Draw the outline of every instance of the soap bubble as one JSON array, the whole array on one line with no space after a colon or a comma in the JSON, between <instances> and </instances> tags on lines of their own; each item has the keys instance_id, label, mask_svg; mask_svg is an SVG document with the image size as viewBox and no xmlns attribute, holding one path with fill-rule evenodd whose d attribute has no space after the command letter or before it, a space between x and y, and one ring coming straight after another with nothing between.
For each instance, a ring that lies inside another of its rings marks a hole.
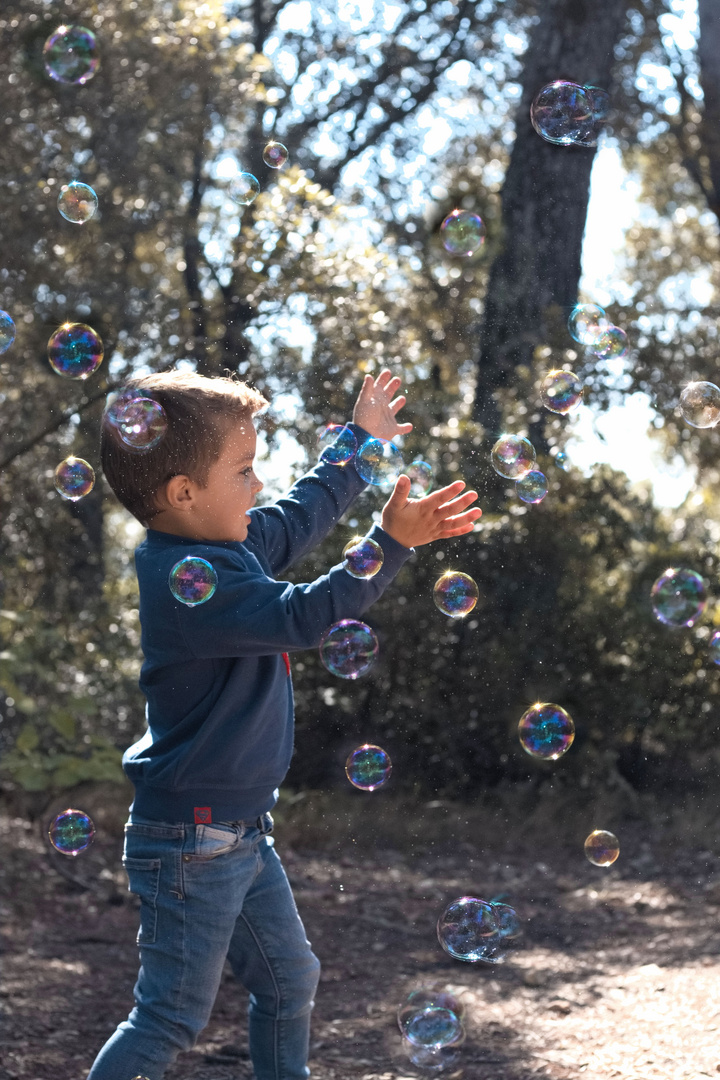
<instances>
[{"instance_id":1,"label":"soap bubble","mask_svg":"<svg viewBox=\"0 0 720 1080\"><path fill-rule=\"evenodd\" d=\"M498 936L505 940L513 940L520 936L521 932L521 923L516 911L509 905L498 902L492 901L490 902L494 912L498 927Z\"/></svg>"},{"instance_id":2,"label":"soap bubble","mask_svg":"<svg viewBox=\"0 0 720 1080\"><path fill-rule=\"evenodd\" d=\"M550 143L561 145L579 144L588 137L593 128L594 119L591 99L584 87L569 81L559 80L541 87L531 106L530 115L532 124L537 133Z\"/></svg>"},{"instance_id":3,"label":"soap bubble","mask_svg":"<svg viewBox=\"0 0 720 1080\"><path fill-rule=\"evenodd\" d=\"M356 749L348 756L345 766L346 775L352 784L357 788L371 792L386 782L391 774L392 766L389 756L383 749L376 745L364 744Z\"/></svg>"},{"instance_id":4,"label":"soap bubble","mask_svg":"<svg viewBox=\"0 0 720 1080\"><path fill-rule=\"evenodd\" d=\"M450 992L445 990L437 990L431 987L422 987L412 991L408 996L405 1002L399 1006L397 1014L398 1025L402 1034L405 1036L409 1020L422 1009L433 1006L449 1009L461 1020L466 1009L460 999Z\"/></svg>"},{"instance_id":5,"label":"soap bubble","mask_svg":"<svg viewBox=\"0 0 720 1080\"><path fill-rule=\"evenodd\" d=\"M349 427L338 424L330 424L321 429L318 442L321 450L320 460L327 464L344 465L355 456L357 449L357 440L355 434Z\"/></svg>"},{"instance_id":6,"label":"soap bubble","mask_svg":"<svg viewBox=\"0 0 720 1080\"><path fill-rule=\"evenodd\" d=\"M586 839L584 845L585 855L593 865L606 867L615 862L619 855L619 841L613 833L602 830L595 830Z\"/></svg>"},{"instance_id":7,"label":"soap bubble","mask_svg":"<svg viewBox=\"0 0 720 1080\"><path fill-rule=\"evenodd\" d=\"M715 665L720 665L720 631L717 631L712 634L708 647L708 657Z\"/></svg>"},{"instance_id":8,"label":"soap bubble","mask_svg":"<svg viewBox=\"0 0 720 1080\"><path fill-rule=\"evenodd\" d=\"M384 554L381 546L375 541L368 537L359 537L350 541L344 548L342 553L344 569L353 577L359 579L370 579L381 569L384 559Z\"/></svg>"},{"instance_id":9,"label":"soap bubble","mask_svg":"<svg viewBox=\"0 0 720 1080\"><path fill-rule=\"evenodd\" d=\"M117 427L121 415L126 405L130 402L143 397L143 392L139 389L128 387L123 387L119 389L109 392L106 397L103 415L103 421L113 427Z\"/></svg>"},{"instance_id":10,"label":"soap bubble","mask_svg":"<svg viewBox=\"0 0 720 1080\"><path fill-rule=\"evenodd\" d=\"M448 570L436 581L433 591L433 598L436 605L444 614L454 618L465 616L474 608L479 597L478 587L474 579L465 573Z\"/></svg>"},{"instance_id":11,"label":"soap bubble","mask_svg":"<svg viewBox=\"0 0 720 1080\"><path fill-rule=\"evenodd\" d=\"M14 342L16 331L15 325L13 320L7 312L0 310L0 354L6 352Z\"/></svg>"},{"instance_id":12,"label":"soap bubble","mask_svg":"<svg viewBox=\"0 0 720 1080\"><path fill-rule=\"evenodd\" d=\"M432 1005L415 1013L408 1021L405 1033L409 1042L415 1046L430 1050L436 1050L456 1042L462 1033L462 1023L452 1010Z\"/></svg>"},{"instance_id":13,"label":"soap bubble","mask_svg":"<svg viewBox=\"0 0 720 1080\"><path fill-rule=\"evenodd\" d=\"M573 372L562 370L553 370L546 375L541 385L540 394L542 404L552 412L562 415L566 415L578 408L583 401L583 384Z\"/></svg>"},{"instance_id":14,"label":"soap bubble","mask_svg":"<svg viewBox=\"0 0 720 1080\"><path fill-rule=\"evenodd\" d=\"M450 903L438 919L437 928L438 939L444 950L455 958L470 962L481 960L489 939L497 933L498 925L492 906L479 898L464 896Z\"/></svg>"},{"instance_id":15,"label":"soap bubble","mask_svg":"<svg viewBox=\"0 0 720 1080\"><path fill-rule=\"evenodd\" d=\"M379 486L393 485L403 470L403 462L401 453L393 443L379 438L368 438L362 445L356 454L355 467L360 477L368 483Z\"/></svg>"},{"instance_id":16,"label":"soap bubble","mask_svg":"<svg viewBox=\"0 0 720 1080\"><path fill-rule=\"evenodd\" d=\"M104 352L102 340L90 326L82 323L66 323L53 333L48 342L48 356L51 366L55 372L67 378L84 380L96 371L103 359Z\"/></svg>"},{"instance_id":17,"label":"soap bubble","mask_svg":"<svg viewBox=\"0 0 720 1080\"><path fill-rule=\"evenodd\" d=\"M679 407L684 420L690 425L697 428L706 428L715 426L720 418L720 388L711 382L703 381L689 383L681 393Z\"/></svg>"},{"instance_id":18,"label":"soap bubble","mask_svg":"<svg viewBox=\"0 0 720 1080\"><path fill-rule=\"evenodd\" d=\"M264 147L262 158L265 164L269 167L279 169L285 165L288 159L288 150L282 143L272 140Z\"/></svg>"},{"instance_id":19,"label":"soap bubble","mask_svg":"<svg viewBox=\"0 0 720 1080\"><path fill-rule=\"evenodd\" d=\"M260 186L259 182L255 176L248 172L239 172L230 182L228 189L228 194L233 201L242 206L249 206L256 198L260 190Z\"/></svg>"},{"instance_id":20,"label":"soap bubble","mask_svg":"<svg viewBox=\"0 0 720 1080\"><path fill-rule=\"evenodd\" d=\"M92 841L95 834L94 826L90 817L82 811L74 809L67 809L56 816L49 827L48 834L51 842L58 851L65 855L74 856L87 849Z\"/></svg>"},{"instance_id":21,"label":"soap bubble","mask_svg":"<svg viewBox=\"0 0 720 1080\"><path fill-rule=\"evenodd\" d=\"M538 504L544 499L548 491L548 482L545 474L538 470L531 470L522 477L516 484L516 492L518 496L523 502L531 504Z\"/></svg>"},{"instance_id":22,"label":"soap bubble","mask_svg":"<svg viewBox=\"0 0 720 1080\"><path fill-rule=\"evenodd\" d=\"M598 87L586 85L582 87L590 101L592 117L591 123L586 132L578 141L580 145L591 147L597 146L599 137L610 113L610 96L608 92Z\"/></svg>"},{"instance_id":23,"label":"soap bubble","mask_svg":"<svg viewBox=\"0 0 720 1080\"><path fill-rule=\"evenodd\" d=\"M114 411L116 429L123 443L131 450L141 452L151 449L158 445L167 431L168 421L163 407L154 399L142 397L135 397L125 402Z\"/></svg>"},{"instance_id":24,"label":"soap bubble","mask_svg":"<svg viewBox=\"0 0 720 1080\"><path fill-rule=\"evenodd\" d=\"M457 1039L452 1043L437 1049L432 1049L414 1045L404 1036L403 1045L407 1052L411 1062L418 1067L430 1071L439 1072L455 1066L459 1062L461 1045L465 1039L465 1032L463 1028Z\"/></svg>"},{"instance_id":25,"label":"soap bubble","mask_svg":"<svg viewBox=\"0 0 720 1080\"><path fill-rule=\"evenodd\" d=\"M707 599L706 585L702 577L696 572L686 569L668 568L655 582L651 591L651 598L653 610L657 619L666 625L674 627L691 627L704 611Z\"/></svg>"},{"instance_id":26,"label":"soap bubble","mask_svg":"<svg viewBox=\"0 0 720 1080\"><path fill-rule=\"evenodd\" d=\"M456 209L446 216L440 227L440 232L443 245L445 249L449 254L457 256L471 256L479 250L484 242L486 231L485 226L480 216L469 211Z\"/></svg>"},{"instance_id":27,"label":"soap bubble","mask_svg":"<svg viewBox=\"0 0 720 1080\"><path fill-rule=\"evenodd\" d=\"M550 760L556 760L568 751L574 739L575 731L574 722L566 711L556 704L548 703L536 703L524 713L519 722L518 731L521 745L526 752L532 756Z\"/></svg>"},{"instance_id":28,"label":"soap bubble","mask_svg":"<svg viewBox=\"0 0 720 1080\"><path fill-rule=\"evenodd\" d=\"M517 480L521 478L532 469L536 459L535 449L528 439L513 435L503 435L494 445L491 452L491 462L494 469L503 478Z\"/></svg>"},{"instance_id":29,"label":"soap bubble","mask_svg":"<svg viewBox=\"0 0 720 1080\"><path fill-rule=\"evenodd\" d=\"M568 319L568 327L570 334L575 341L588 346L592 345L602 333L609 329L611 324L602 307L593 304L575 305Z\"/></svg>"},{"instance_id":30,"label":"soap bubble","mask_svg":"<svg viewBox=\"0 0 720 1080\"><path fill-rule=\"evenodd\" d=\"M568 471L570 467L569 458L565 452L561 451L556 454L554 460L556 466L564 471Z\"/></svg>"},{"instance_id":31,"label":"soap bubble","mask_svg":"<svg viewBox=\"0 0 720 1080\"><path fill-rule=\"evenodd\" d=\"M322 663L329 672L340 677L354 680L368 671L378 656L378 640L373 630L367 625L357 620L346 619L333 624L322 637L320 644L320 655Z\"/></svg>"},{"instance_id":32,"label":"soap bubble","mask_svg":"<svg viewBox=\"0 0 720 1080\"><path fill-rule=\"evenodd\" d=\"M589 347L592 352L599 357L606 360L619 359L626 355L628 347L627 335L621 328L611 325L601 333L597 335Z\"/></svg>"},{"instance_id":33,"label":"soap bubble","mask_svg":"<svg viewBox=\"0 0 720 1080\"><path fill-rule=\"evenodd\" d=\"M74 181L62 186L58 195L57 204L60 214L69 222L82 224L93 218L98 206L98 198L92 187L79 181Z\"/></svg>"},{"instance_id":34,"label":"soap bubble","mask_svg":"<svg viewBox=\"0 0 720 1080\"><path fill-rule=\"evenodd\" d=\"M95 34L87 28L77 25L63 25L47 38L43 50L43 58L46 72L53 80L66 84L82 85L89 81L97 71L99 64L99 59Z\"/></svg>"},{"instance_id":35,"label":"soap bubble","mask_svg":"<svg viewBox=\"0 0 720 1080\"><path fill-rule=\"evenodd\" d=\"M85 496L93 489L95 481L95 472L88 462L72 455L62 461L57 467L54 474L54 485L59 494L71 501L76 501Z\"/></svg>"},{"instance_id":36,"label":"soap bubble","mask_svg":"<svg viewBox=\"0 0 720 1080\"><path fill-rule=\"evenodd\" d=\"M169 574L169 584L171 592L176 599L190 607L196 606L209 600L215 592L218 582L217 574L212 565L204 559L197 556L187 556L175 564Z\"/></svg>"},{"instance_id":37,"label":"soap bubble","mask_svg":"<svg viewBox=\"0 0 720 1080\"><path fill-rule=\"evenodd\" d=\"M416 498L421 497L428 493L432 485L432 470L430 465L426 462L420 459L415 459L404 471L411 480L410 496Z\"/></svg>"}]
</instances>

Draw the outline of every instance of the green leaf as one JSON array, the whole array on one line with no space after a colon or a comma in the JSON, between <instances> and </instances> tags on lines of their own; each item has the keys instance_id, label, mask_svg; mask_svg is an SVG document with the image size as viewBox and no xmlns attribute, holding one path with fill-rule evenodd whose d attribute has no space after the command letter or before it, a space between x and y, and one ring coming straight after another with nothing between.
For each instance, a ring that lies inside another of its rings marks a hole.
<instances>
[{"instance_id":1,"label":"green leaf","mask_svg":"<svg viewBox=\"0 0 720 1080\"><path fill-rule=\"evenodd\" d=\"M58 710L57 712L49 714L47 718L51 726L61 735L68 740L74 739L76 734L76 722L73 714L66 710Z\"/></svg>"},{"instance_id":2,"label":"green leaf","mask_svg":"<svg viewBox=\"0 0 720 1080\"><path fill-rule=\"evenodd\" d=\"M15 748L23 753L28 753L36 749L40 741L39 735L34 724L28 722L23 725L18 734L15 744Z\"/></svg>"}]
</instances>

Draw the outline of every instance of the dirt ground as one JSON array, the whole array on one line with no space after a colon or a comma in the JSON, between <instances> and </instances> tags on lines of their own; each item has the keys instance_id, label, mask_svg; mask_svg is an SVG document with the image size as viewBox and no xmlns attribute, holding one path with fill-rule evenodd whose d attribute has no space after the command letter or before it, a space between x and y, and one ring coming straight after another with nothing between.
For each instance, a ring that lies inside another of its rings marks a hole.
<instances>
[{"instance_id":1,"label":"dirt ground","mask_svg":"<svg viewBox=\"0 0 720 1080\"><path fill-rule=\"evenodd\" d=\"M281 801L276 816L276 845L288 871L308 935L324 966L311 1030L311 1067L314 1080L395 1080L432 1075L408 1060L396 1024L396 1009L410 991L423 986L451 988L465 1002L467 1039L442 1075L457 1080L522 1080L527 1077L644 1080L688 1080L720 1074L720 843L712 817L691 828L692 809L665 812L649 801L628 811L613 801L574 810L552 804L511 819L496 808L456 806L438 801L415 806L388 795L371 803L366 793ZM132 1007L132 989L137 973L137 908L120 863L127 796L90 789L49 810L34 824L12 809L1 816L3 961L0 1080L82 1080L102 1044ZM502 966L463 963L447 957L437 942L434 923L447 902L465 893L513 903L523 919L524 933ZM167 1080L243 1080L253 1075L246 1050L246 995L227 968L211 1021L195 1048L179 1057ZM86 810L94 819L98 834L91 848L76 859L60 856L43 837L48 821L69 804ZM590 866L582 853L582 837L594 827L612 828L622 840L619 863L605 870Z\"/></svg>"}]
</instances>

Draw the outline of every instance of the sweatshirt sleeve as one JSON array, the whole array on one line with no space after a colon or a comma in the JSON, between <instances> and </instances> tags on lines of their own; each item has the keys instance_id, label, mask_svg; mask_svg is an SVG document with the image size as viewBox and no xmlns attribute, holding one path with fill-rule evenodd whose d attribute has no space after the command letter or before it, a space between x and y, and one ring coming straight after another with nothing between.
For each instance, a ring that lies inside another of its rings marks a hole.
<instances>
[{"instance_id":1,"label":"sweatshirt sleeve","mask_svg":"<svg viewBox=\"0 0 720 1080\"><path fill-rule=\"evenodd\" d=\"M174 600L180 630L186 645L194 658L201 659L273 654L318 646L323 633L341 618L359 618L384 591L414 551L399 544L377 525L367 534L383 548L384 560L381 569L372 579L356 580L339 565L309 584L294 584L276 581L266 575L256 560L228 550L219 551L211 560L219 579L216 590L208 601L191 608Z\"/></svg>"},{"instance_id":2,"label":"sweatshirt sleeve","mask_svg":"<svg viewBox=\"0 0 720 1080\"><path fill-rule=\"evenodd\" d=\"M367 486L355 470L354 458L344 466L320 463L297 482L288 493L271 505L251 510L246 544L257 551L267 562L275 575L282 573L293 563L317 546L331 531L354 499ZM370 435L356 424L347 424L356 436L359 448Z\"/></svg>"}]
</instances>

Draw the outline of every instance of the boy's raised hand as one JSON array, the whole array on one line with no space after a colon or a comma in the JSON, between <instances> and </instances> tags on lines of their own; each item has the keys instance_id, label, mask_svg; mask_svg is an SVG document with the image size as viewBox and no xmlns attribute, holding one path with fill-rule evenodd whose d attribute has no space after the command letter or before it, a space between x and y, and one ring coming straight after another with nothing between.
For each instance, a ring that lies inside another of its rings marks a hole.
<instances>
[{"instance_id":1,"label":"boy's raised hand","mask_svg":"<svg viewBox=\"0 0 720 1080\"><path fill-rule=\"evenodd\" d=\"M399 377L393 377L391 372L385 368L375 380L371 375L366 375L353 410L353 422L364 428L373 437L391 441L396 435L409 433L412 429L412 423L399 424L395 417L406 401L406 397L401 395L393 399L394 395L400 387L401 381Z\"/></svg>"},{"instance_id":2,"label":"boy's raised hand","mask_svg":"<svg viewBox=\"0 0 720 1080\"><path fill-rule=\"evenodd\" d=\"M437 540L464 534L472 531L474 522L482 516L482 510L478 508L465 509L478 498L475 490L460 494L465 486L464 481L457 481L420 499L408 499L412 481L405 475L401 475L397 480L393 493L383 509L381 523L383 529L394 539L406 547L415 547Z\"/></svg>"}]
</instances>

